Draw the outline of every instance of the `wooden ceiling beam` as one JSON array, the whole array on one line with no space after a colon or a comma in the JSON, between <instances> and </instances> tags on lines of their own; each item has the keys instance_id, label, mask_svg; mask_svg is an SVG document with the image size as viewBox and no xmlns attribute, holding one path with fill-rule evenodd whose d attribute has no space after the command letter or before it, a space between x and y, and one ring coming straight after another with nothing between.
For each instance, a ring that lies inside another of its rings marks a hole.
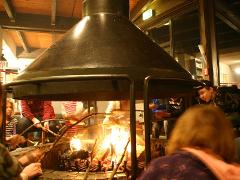
<instances>
[{"instance_id":1,"label":"wooden ceiling beam","mask_svg":"<svg viewBox=\"0 0 240 180\"><path fill-rule=\"evenodd\" d=\"M2 0L3 4L8 16L9 17L11 22L15 22L16 20L15 13L13 9L13 7L10 1L11 0Z\"/></svg>"},{"instance_id":2,"label":"wooden ceiling beam","mask_svg":"<svg viewBox=\"0 0 240 180\"><path fill-rule=\"evenodd\" d=\"M34 59L44 52L46 49L40 48L41 49L36 49L32 48L30 53L25 52L25 50L23 48L17 47L17 51L16 55L17 53L17 58L21 58Z\"/></svg>"},{"instance_id":3,"label":"wooden ceiling beam","mask_svg":"<svg viewBox=\"0 0 240 180\"><path fill-rule=\"evenodd\" d=\"M8 16L9 17L11 22L14 23L16 22L15 12L10 0L3 0L3 4ZM20 31L16 31L16 32L25 51L28 53L30 52L30 49L27 44L26 41L24 34Z\"/></svg>"},{"instance_id":4,"label":"wooden ceiling beam","mask_svg":"<svg viewBox=\"0 0 240 180\"><path fill-rule=\"evenodd\" d=\"M133 22L143 13L143 9L152 1L149 0L139 0L132 10L131 9L130 16L131 21L133 21Z\"/></svg>"},{"instance_id":5,"label":"wooden ceiling beam","mask_svg":"<svg viewBox=\"0 0 240 180\"><path fill-rule=\"evenodd\" d=\"M16 56L16 51L17 45L16 45L14 40L10 34L6 32L8 31L4 30L3 31L3 39L7 45L11 50L14 55Z\"/></svg>"},{"instance_id":6,"label":"wooden ceiling beam","mask_svg":"<svg viewBox=\"0 0 240 180\"><path fill-rule=\"evenodd\" d=\"M217 17L220 19L232 28L238 32L240 32L240 18L236 11L228 5L230 4L228 4L222 0L215 0L216 12Z\"/></svg>"},{"instance_id":7,"label":"wooden ceiling beam","mask_svg":"<svg viewBox=\"0 0 240 180\"><path fill-rule=\"evenodd\" d=\"M178 17L186 13L191 12L197 9L198 3L198 1L196 0L190 0L192 1L186 0L175 0L171 2L173 3L169 3L169 1L155 0L156 1L152 1L149 5L144 7L145 8L150 8L154 10L155 10L155 16L154 16L147 20L143 21L143 20L139 18L134 21L134 22L140 29L145 30L153 28L157 26L162 25L170 20L170 19Z\"/></svg>"},{"instance_id":8,"label":"wooden ceiling beam","mask_svg":"<svg viewBox=\"0 0 240 180\"><path fill-rule=\"evenodd\" d=\"M63 17L58 17L58 23L55 25L57 26L52 27L51 24L49 17L50 16L45 15L27 14L17 14L16 22L15 23L9 22L9 18L7 17L5 13L0 13L0 24L3 29L10 29L24 31L29 31L48 32L55 32L64 33L77 23L80 19L75 18Z\"/></svg>"},{"instance_id":9,"label":"wooden ceiling beam","mask_svg":"<svg viewBox=\"0 0 240 180\"><path fill-rule=\"evenodd\" d=\"M52 0L51 9L51 25L54 26L56 25L56 16L57 4L57 0Z\"/></svg>"},{"instance_id":10,"label":"wooden ceiling beam","mask_svg":"<svg viewBox=\"0 0 240 180\"><path fill-rule=\"evenodd\" d=\"M18 31L16 31L16 32L18 36L18 38L19 38L23 48L25 51L25 52L29 53L31 51L27 44L25 37L23 33L24 32Z\"/></svg>"}]
</instances>

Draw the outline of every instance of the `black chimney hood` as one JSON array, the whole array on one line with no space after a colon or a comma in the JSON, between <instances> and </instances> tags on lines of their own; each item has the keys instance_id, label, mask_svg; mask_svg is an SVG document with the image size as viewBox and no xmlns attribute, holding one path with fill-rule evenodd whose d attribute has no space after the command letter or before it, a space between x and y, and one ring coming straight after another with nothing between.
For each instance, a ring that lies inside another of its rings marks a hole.
<instances>
[{"instance_id":1,"label":"black chimney hood","mask_svg":"<svg viewBox=\"0 0 240 180\"><path fill-rule=\"evenodd\" d=\"M128 20L129 8L129 4L128 0L84 0L83 7L84 16L81 21L65 34L63 38L51 46L20 74L16 78L13 82L6 85L12 90L14 98L18 99L33 98L39 98L53 100L71 99L88 100L99 100L124 99L129 97L129 81L134 81L136 94L136 98L141 98L144 84L144 79L149 76L156 77L162 81L153 81L152 86L153 92L161 93L161 95L168 94L181 93L191 89L197 83L192 78L190 74L185 70L170 56L155 43L151 40L139 29Z\"/></svg>"}]
</instances>

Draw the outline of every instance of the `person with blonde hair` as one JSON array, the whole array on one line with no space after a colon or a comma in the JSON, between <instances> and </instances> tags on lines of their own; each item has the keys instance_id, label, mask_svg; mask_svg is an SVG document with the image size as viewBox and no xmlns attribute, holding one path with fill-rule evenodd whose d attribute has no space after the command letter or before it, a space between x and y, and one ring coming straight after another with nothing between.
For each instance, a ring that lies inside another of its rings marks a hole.
<instances>
[{"instance_id":1,"label":"person with blonde hair","mask_svg":"<svg viewBox=\"0 0 240 180\"><path fill-rule=\"evenodd\" d=\"M7 148L1 142L0 145L0 179L10 179L8 180L17 179L26 180L31 179L42 174L42 172L41 163L37 162L42 155L43 152L39 151L41 150L37 150L30 152L23 156L18 159L12 156L9 152ZM0 108L0 134L2 137L2 111ZM11 139L10 143L17 143L19 140L17 136L12 136ZM2 85L0 81L0 104L2 107Z\"/></svg>"},{"instance_id":2,"label":"person with blonde hair","mask_svg":"<svg viewBox=\"0 0 240 180\"><path fill-rule=\"evenodd\" d=\"M11 136L16 134L16 128L17 120L14 116L14 103L11 99L7 99L6 104L6 137L11 137Z\"/></svg>"},{"instance_id":3,"label":"person with blonde hair","mask_svg":"<svg viewBox=\"0 0 240 180\"><path fill-rule=\"evenodd\" d=\"M227 180L234 179L240 179L240 167L234 163L236 156L235 152L234 133L230 121L226 119L224 113L219 108L212 105L198 105L190 108L183 113L178 120L169 140L166 150L167 150L167 156L157 158L152 161L146 170L139 178L140 180L151 179L223 179Z\"/></svg>"}]
</instances>

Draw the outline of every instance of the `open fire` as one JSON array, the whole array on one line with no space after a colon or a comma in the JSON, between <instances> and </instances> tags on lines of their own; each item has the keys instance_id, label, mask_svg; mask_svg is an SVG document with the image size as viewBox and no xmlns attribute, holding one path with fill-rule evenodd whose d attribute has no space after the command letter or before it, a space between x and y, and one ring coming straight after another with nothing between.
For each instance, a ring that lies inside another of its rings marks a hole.
<instances>
[{"instance_id":1,"label":"open fire","mask_svg":"<svg viewBox=\"0 0 240 180\"><path fill-rule=\"evenodd\" d=\"M81 179L109 179L121 176L121 178L126 179L131 175L132 169L131 154L130 131L128 116L125 111L117 111L117 115L113 113L108 123L104 124L101 119L97 119L93 118L92 124L88 119L86 125L81 126L78 131L74 136L69 137L67 131L64 136L60 139L48 153L42 161L45 172L43 176L41 176L42 179L46 178L55 179L59 176L70 176L77 177ZM136 151L138 174L142 171L145 165L145 151L144 130L141 122L137 121L136 147ZM151 141L151 150L154 157L164 155L164 142L159 139Z\"/></svg>"},{"instance_id":2,"label":"open fire","mask_svg":"<svg viewBox=\"0 0 240 180\"><path fill-rule=\"evenodd\" d=\"M66 149L64 152L58 153L59 164L59 168L62 170L83 172L87 170L89 166L89 171L93 172L112 171L117 168L118 171L125 172L130 169L131 159L130 160L131 147L129 143L130 136L129 131L126 127L118 125L106 126L101 126L102 130L102 136L97 137L96 140L84 139L82 134L78 134L71 138L69 145L69 149ZM144 149L144 141L138 137L137 152L138 156L143 153Z\"/></svg>"}]
</instances>

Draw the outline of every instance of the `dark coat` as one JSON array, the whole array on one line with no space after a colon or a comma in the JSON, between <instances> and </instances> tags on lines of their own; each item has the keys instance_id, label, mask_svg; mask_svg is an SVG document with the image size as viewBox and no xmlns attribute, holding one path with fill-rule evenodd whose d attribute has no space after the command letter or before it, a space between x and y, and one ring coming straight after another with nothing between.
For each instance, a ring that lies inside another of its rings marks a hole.
<instances>
[{"instance_id":1,"label":"dark coat","mask_svg":"<svg viewBox=\"0 0 240 180\"><path fill-rule=\"evenodd\" d=\"M171 155L158 158L153 160L148 167L142 174L138 179L139 180L166 180L170 179L179 180L184 180L188 179L195 180L215 180L216 178L208 168L198 159L193 155L186 151L180 150L178 151L177 151Z\"/></svg>"}]
</instances>

